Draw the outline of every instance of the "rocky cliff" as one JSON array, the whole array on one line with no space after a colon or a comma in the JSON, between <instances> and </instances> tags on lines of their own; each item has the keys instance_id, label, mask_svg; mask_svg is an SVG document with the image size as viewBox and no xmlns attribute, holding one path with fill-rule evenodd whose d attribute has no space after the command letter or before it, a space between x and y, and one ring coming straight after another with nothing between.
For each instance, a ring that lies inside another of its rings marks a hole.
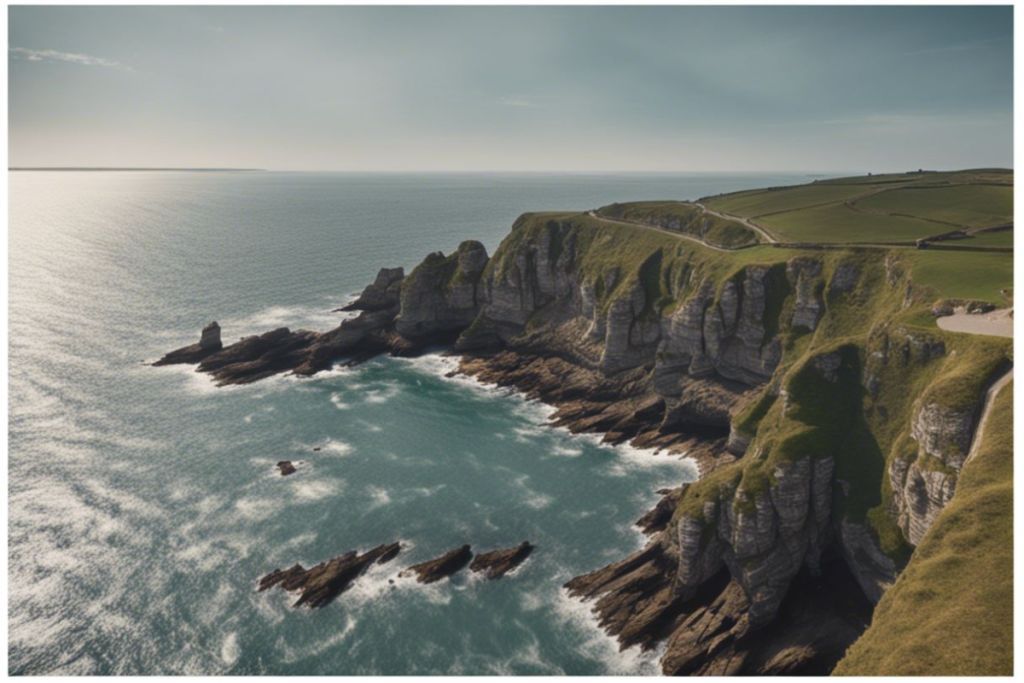
<instances>
[{"instance_id":1,"label":"rocky cliff","mask_svg":"<svg viewBox=\"0 0 1024 683\"><path fill-rule=\"evenodd\" d=\"M432 253L406 276L401 268L384 269L351 306L360 315L327 332L277 330L221 348L201 344L170 353L158 363L197 362L220 383L249 382L284 370L309 375L338 362L355 362L377 353L411 354L444 343L463 355L461 370L485 381L514 387L557 406L554 421L576 431L601 432L606 439L688 453L701 464L702 480L669 494L645 522L651 541L640 553L568 583L570 593L591 601L601 623L626 646L668 643L662 666L667 673L827 673L868 622L871 604L878 601L955 491L956 479L969 450L987 383L1006 367L1009 345L1000 339L970 344L915 321L928 302L914 288L895 253L845 251L807 252L763 247L724 255L654 229L604 222L586 214L526 214L491 258L478 242L463 242L453 254Z\"/></svg>"}]
</instances>

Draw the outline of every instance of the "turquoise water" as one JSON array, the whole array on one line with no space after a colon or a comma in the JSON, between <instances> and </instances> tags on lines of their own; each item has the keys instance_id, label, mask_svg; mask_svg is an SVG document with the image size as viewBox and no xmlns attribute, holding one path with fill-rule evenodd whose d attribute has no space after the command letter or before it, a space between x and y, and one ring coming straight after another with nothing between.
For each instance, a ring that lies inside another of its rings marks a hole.
<instances>
[{"instance_id":1,"label":"turquoise water","mask_svg":"<svg viewBox=\"0 0 1024 683\"><path fill-rule=\"evenodd\" d=\"M586 208L629 199L692 198L714 192L807 180L800 176L627 176L128 173L15 173L10 179L9 664L12 673L227 674L655 673L657 653L623 652L597 629L585 606L568 599L559 588L567 579L623 556L643 543L631 523L657 500L655 490L693 477L691 464L623 447L612 448L544 426L548 408L470 381L444 378L453 361L435 355L412 360L386 358L304 380L280 377L246 387L218 389L187 367L152 368L142 362L196 339L202 324L218 319L226 341L281 325L325 330L340 320L331 311L370 280L380 266L414 266L429 250L451 251L463 238L479 238L493 251L518 213L529 210ZM287 593L254 591L258 576L298 561L308 566L348 550L396 540L407 546L396 561L374 569L332 605L318 611L291 608ZM394 577L401 568L467 542L480 551L525 540L538 546L528 563L502 581L484 582L466 573L429 587ZM298 461L299 472L284 479L272 467L280 459Z\"/></svg>"}]
</instances>

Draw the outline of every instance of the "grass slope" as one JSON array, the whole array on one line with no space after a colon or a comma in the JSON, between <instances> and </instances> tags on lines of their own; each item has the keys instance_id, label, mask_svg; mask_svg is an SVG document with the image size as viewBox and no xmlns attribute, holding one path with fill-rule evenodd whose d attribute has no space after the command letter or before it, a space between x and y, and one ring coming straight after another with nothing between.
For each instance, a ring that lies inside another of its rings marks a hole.
<instances>
[{"instance_id":1,"label":"grass slope","mask_svg":"<svg viewBox=\"0 0 1024 683\"><path fill-rule=\"evenodd\" d=\"M702 208L689 202L671 201L646 201L644 202L618 203L599 208L596 212L599 216L634 223L639 223L683 233L703 240L712 245L730 249L736 249L751 246L758 243L758 237L756 233L738 222L705 213Z\"/></svg>"},{"instance_id":2,"label":"grass slope","mask_svg":"<svg viewBox=\"0 0 1024 683\"><path fill-rule=\"evenodd\" d=\"M1012 675L1013 671L1013 503L1012 382L1000 392L984 433L982 445L975 458L963 469L955 496L914 553L907 567L877 606L871 626L851 648L833 673L842 675Z\"/></svg>"},{"instance_id":3,"label":"grass slope","mask_svg":"<svg viewBox=\"0 0 1024 683\"><path fill-rule=\"evenodd\" d=\"M997 168L950 172L919 172L822 180L803 185L746 191L705 198L704 202L711 209L756 220L776 235L781 241L846 243L855 242L906 242L958 229L974 229L1009 223L1013 220L1013 172ZM989 237L971 244L989 243L994 246L1005 246L1006 238Z\"/></svg>"},{"instance_id":4,"label":"grass slope","mask_svg":"<svg viewBox=\"0 0 1024 683\"><path fill-rule=\"evenodd\" d=\"M940 298L979 299L1001 306L1007 305L1006 298L1000 294L1000 290L1013 287L1013 253L972 252L929 250L907 250L904 256L911 264L913 282L918 286L932 288Z\"/></svg>"}]
</instances>

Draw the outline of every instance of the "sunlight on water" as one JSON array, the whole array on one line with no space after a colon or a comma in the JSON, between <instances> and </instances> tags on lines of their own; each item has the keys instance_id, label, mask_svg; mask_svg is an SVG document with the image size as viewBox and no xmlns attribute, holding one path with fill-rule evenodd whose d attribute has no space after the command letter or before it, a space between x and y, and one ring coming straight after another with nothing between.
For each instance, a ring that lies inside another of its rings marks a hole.
<instances>
[{"instance_id":1,"label":"sunlight on water","mask_svg":"<svg viewBox=\"0 0 1024 683\"><path fill-rule=\"evenodd\" d=\"M208 320L219 319L226 340L282 325L324 330L343 319L336 309L386 265L411 267L430 250L451 250L464 238L480 239L493 251L517 214L525 210L591 207L617 200L683 197L803 179L765 176L365 176L321 174L11 173L10 289L9 654L12 673L320 674L467 673L656 673L658 653L623 652L596 627L587 606L568 598L560 587L568 578L619 558L643 543L632 524L656 499L655 490L693 477L690 463L625 447L613 448L545 426L549 408L463 378L446 378L452 358L384 359L306 379L278 377L253 385L219 389L187 367L152 368L144 363L193 340ZM374 568L335 603L319 611L293 609L283 591L255 592L255 579L274 568L318 562L343 552L397 540L405 546L397 561ZM401 568L467 542L481 551L526 540L538 547L526 564L502 581L484 582L466 572L429 587L395 577ZM273 465L284 458L296 462L298 473L283 479Z\"/></svg>"}]
</instances>

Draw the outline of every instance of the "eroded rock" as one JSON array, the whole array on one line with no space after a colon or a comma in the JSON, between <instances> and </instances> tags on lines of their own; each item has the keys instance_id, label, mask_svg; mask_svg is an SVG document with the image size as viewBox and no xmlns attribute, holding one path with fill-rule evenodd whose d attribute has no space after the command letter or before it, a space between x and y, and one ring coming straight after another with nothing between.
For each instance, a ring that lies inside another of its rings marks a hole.
<instances>
[{"instance_id":1,"label":"eroded rock","mask_svg":"<svg viewBox=\"0 0 1024 683\"><path fill-rule=\"evenodd\" d=\"M452 550L437 558L411 566L402 572L402 576L415 575L418 582L427 584L439 581L456 573L468 565L473 556L470 545L464 545L459 548Z\"/></svg>"},{"instance_id":2,"label":"eroded rock","mask_svg":"<svg viewBox=\"0 0 1024 683\"><path fill-rule=\"evenodd\" d=\"M527 540L517 546L509 548L496 550L485 553L479 554L473 559L470 565L470 569L475 572L483 572L488 579L495 579L500 578L517 567L529 557L534 548Z\"/></svg>"},{"instance_id":3,"label":"eroded rock","mask_svg":"<svg viewBox=\"0 0 1024 683\"><path fill-rule=\"evenodd\" d=\"M319 608L324 607L349 588L354 581L374 562L382 564L391 560L400 552L400 543L392 543L378 546L362 554L352 551L319 564L307 570L298 563L286 570L277 569L261 578L257 589L261 592L276 586L290 592L300 592L300 596L293 606L305 605L311 608Z\"/></svg>"}]
</instances>

